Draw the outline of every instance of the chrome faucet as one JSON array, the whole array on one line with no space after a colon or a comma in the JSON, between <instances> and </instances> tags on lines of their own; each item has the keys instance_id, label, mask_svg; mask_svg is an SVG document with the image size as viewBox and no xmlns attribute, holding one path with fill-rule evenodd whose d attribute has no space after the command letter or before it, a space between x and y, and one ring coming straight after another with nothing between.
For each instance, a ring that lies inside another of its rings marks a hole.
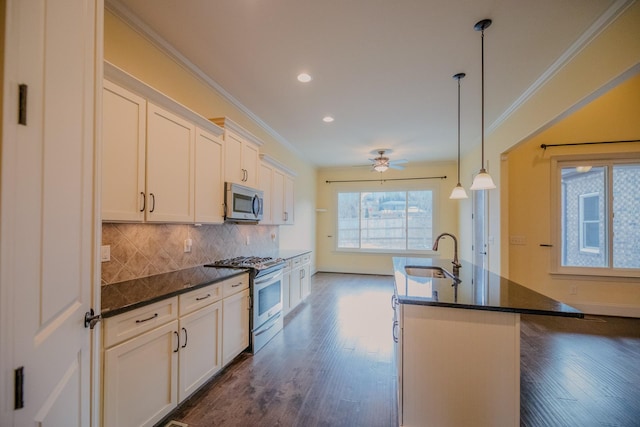
<instances>
[{"instance_id":1,"label":"chrome faucet","mask_svg":"<svg viewBox=\"0 0 640 427\"><path fill-rule=\"evenodd\" d=\"M441 238L445 236L448 236L452 238L454 242L454 258L452 262L454 266L454 268L460 268L461 266L458 259L458 254L457 239L455 235L448 233L444 232L446 233L442 233L436 237L432 250L437 252L438 248L438 243Z\"/></svg>"}]
</instances>

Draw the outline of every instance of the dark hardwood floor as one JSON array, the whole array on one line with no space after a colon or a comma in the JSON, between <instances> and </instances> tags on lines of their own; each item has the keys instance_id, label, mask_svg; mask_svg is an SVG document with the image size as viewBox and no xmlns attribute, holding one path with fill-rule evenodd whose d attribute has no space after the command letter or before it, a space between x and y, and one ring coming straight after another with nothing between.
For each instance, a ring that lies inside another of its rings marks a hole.
<instances>
[{"instance_id":1,"label":"dark hardwood floor","mask_svg":"<svg viewBox=\"0 0 640 427\"><path fill-rule=\"evenodd\" d=\"M318 273L312 277L312 295L285 318L285 329L254 356L243 354L160 424L164 426L171 419L193 427L226 426L397 426L395 365L392 342L390 297L393 287L392 277ZM640 426L640 319L632 319L589 316L586 320L580 320L538 316L522 316L521 426Z\"/></svg>"}]
</instances>

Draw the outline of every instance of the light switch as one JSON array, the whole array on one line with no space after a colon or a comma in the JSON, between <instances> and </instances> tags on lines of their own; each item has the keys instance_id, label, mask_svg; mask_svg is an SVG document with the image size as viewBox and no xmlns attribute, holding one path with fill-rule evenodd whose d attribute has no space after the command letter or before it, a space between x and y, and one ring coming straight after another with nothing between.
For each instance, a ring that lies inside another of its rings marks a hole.
<instances>
[{"instance_id":1,"label":"light switch","mask_svg":"<svg viewBox=\"0 0 640 427\"><path fill-rule=\"evenodd\" d=\"M110 261L110 245L102 245L101 248L101 262L106 262Z\"/></svg>"}]
</instances>

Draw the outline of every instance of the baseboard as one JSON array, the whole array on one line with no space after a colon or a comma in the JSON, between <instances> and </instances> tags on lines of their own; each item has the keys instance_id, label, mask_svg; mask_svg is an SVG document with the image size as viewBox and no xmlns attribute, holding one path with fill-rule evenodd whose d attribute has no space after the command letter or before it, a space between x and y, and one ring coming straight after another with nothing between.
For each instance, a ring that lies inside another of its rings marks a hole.
<instances>
[{"instance_id":1,"label":"baseboard","mask_svg":"<svg viewBox=\"0 0 640 427\"><path fill-rule=\"evenodd\" d=\"M607 304L573 303L573 302L569 305L587 314L611 316L626 317L640 318L640 306L635 305L617 304Z\"/></svg>"}]
</instances>

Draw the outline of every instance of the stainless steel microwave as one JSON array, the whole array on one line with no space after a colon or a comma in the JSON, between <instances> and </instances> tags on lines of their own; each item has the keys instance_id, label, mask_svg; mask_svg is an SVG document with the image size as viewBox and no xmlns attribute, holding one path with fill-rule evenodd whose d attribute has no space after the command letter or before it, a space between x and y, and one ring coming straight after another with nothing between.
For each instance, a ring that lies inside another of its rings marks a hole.
<instances>
[{"instance_id":1,"label":"stainless steel microwave","mask_svg":"<svg viewBox=\"0 0 640 427\"><path fill-rule=\"evenodd\" d=\"M233 222L257 222L261 220L263 216L263 191L243 186L238 184L227 182L225 185L225 220Z\"/></svg>"}]
</instances>

